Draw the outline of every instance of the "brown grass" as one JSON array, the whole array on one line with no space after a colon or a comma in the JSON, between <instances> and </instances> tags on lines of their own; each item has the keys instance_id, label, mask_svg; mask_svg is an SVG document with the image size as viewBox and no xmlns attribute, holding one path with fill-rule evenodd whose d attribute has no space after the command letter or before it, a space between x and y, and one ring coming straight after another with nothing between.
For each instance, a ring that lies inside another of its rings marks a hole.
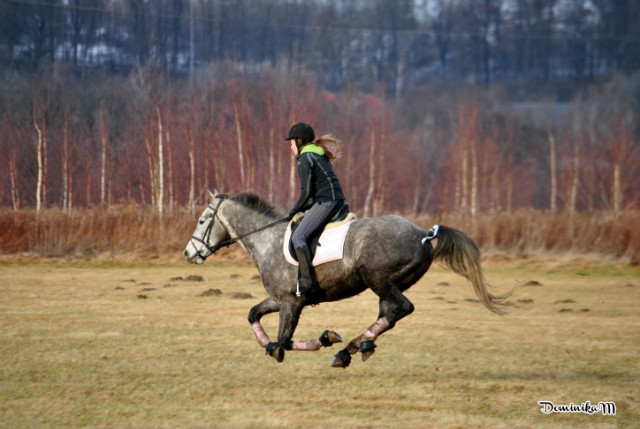
<instances>
[{"instance_id":1,"label":"brown grass","mask_svg":"<svg viewBox=\"0 0 640 429\"><path fill-rule=\"evenodd\" d=\"M464 279L436 266L407 293L417 310L377 341L377 351L365 364L357 357L346 370L329 367L337 347L316 352L289 352L281 365L263 354L246 320L250 307L266 297L254 267L245 263L221 263L214 257L203 266L164 264L129 265L61 262L0 262L0 427L77 428L85 427L174 428L432 428L491 427L502 428L634 428L640 419L638 406L640 315L640 269L625 263L586 258L526 259L509 255L484 260L489 281L506 288L516 287L509 316L496 317L475 301ZM362 332L377 316L377 298L370 291L352 299L305 309L295 338L315 338L325 329L334 329L349 340ZM573 414L543 415L539 410L540 399L560 404L614 401L619 409L616 416ZM277 315L263 318L268 334L276 336ZM222 295L200 296L207 289L220 289ZM191 275L201 275L204 281L185 281ZM240 293L250 293L254 298L237 300Z\"/></svg>"}]
</instances>

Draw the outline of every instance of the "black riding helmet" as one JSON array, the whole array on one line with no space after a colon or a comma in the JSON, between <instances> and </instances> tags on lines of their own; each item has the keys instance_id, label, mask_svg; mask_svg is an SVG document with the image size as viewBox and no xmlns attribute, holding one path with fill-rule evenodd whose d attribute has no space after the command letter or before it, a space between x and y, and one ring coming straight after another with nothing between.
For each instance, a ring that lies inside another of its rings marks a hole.
<instances>
[{"instance_id":1,"label":"black riding helmet","mask_svg":"<svg viewBox=\"0 0 640 429\"><path fill-rule=\"evenodd\" d=\"M311 126L305 123L301 122L292 126L289 131L288 137L283 140L287 140L295 139L298 149L306 144L313 142L315 139L315 135L313 130ZM301 146L299 140L301 140Z\"/></svg>"}]
</instances>

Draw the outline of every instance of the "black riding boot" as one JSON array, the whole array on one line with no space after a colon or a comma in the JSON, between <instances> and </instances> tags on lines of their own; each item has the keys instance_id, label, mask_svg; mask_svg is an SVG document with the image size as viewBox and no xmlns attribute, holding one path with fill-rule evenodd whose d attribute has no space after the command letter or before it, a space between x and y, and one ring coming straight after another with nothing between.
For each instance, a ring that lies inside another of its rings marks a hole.
<instances>
[{"instance_id":1,"label":"black riding boot","mask_svg":"<svg viewBox=\"0 0 640 429\"><path fill-rule=\"evenodd\" d=\"M311 295L319 288L312 263L312 255L309 246L295 249L296 256L297 256L299 269L298 273L299 291L297 287L291 290L291 293L298 296L305 295Z\"/></svg>"}]
</instances>

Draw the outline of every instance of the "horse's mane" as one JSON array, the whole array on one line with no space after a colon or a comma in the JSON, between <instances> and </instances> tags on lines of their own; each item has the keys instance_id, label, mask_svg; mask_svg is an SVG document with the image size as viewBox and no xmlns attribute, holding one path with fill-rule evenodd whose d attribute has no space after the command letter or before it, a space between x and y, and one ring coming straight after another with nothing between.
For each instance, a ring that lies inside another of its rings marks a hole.
<instances>
[{"instance_id":1,"label":"horse's mane","mask_svg":"<svg viewBox=\"0 0 640 429\"><path fill-rule=\"evenodd\" d=\"M283 212L266 201L256 194L248 192L239 194L230 199L244 206L260 213L268 216L274 218L278 218L284 216Z\"/></svg>"}]
</instances>

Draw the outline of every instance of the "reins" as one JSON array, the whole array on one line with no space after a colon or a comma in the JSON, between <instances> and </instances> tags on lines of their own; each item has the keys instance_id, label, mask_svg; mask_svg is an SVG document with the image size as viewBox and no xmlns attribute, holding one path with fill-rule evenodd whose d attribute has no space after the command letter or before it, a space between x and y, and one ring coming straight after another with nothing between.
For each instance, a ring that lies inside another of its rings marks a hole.
<instances>
[{"instance_id":1,"label":"reins","mask_svg":"<svg viewBox=\"0 0 640 429\"><path fill-rule=\"evenodd\" d=\"M214 209L213 205L209 204L208 205L213 211L212 219L205 232L202 239L193 235L190 239L201 243L213 254L223 247L227 247L250 235L263 231L289 219L288 217L285 217L239 236L230 238L220 242L212 246L209 245L209 241L212 229L215 223L215 219L217 216L218 211L221 204L227 197L221 197Z\"/></svg>"}]
</instances>

